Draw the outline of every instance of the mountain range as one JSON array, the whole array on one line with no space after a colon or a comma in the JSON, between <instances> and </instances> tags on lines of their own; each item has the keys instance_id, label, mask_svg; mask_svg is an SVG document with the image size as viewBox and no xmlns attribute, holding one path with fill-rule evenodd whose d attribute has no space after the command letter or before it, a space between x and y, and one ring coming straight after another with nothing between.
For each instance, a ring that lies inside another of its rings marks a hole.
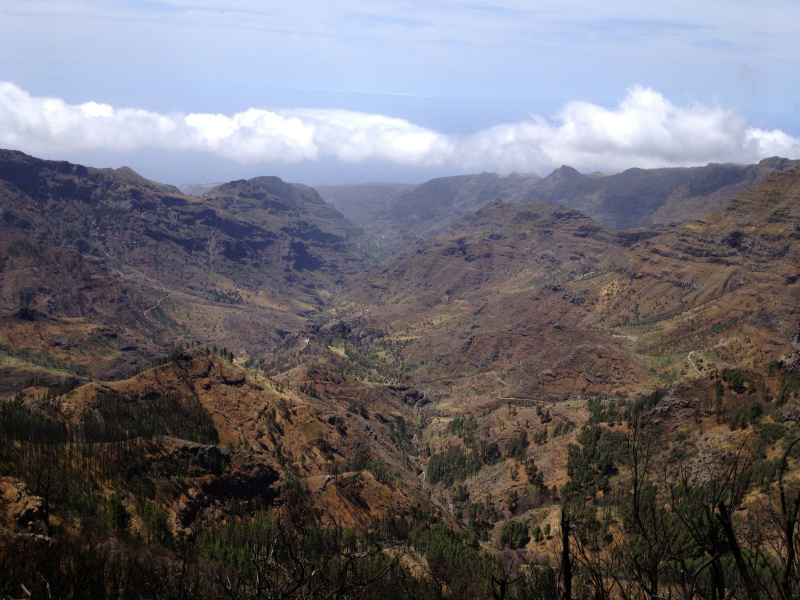
<instances>
[{"instance_id":1,"label":"mountain range","mask_svg":"<svg viewBox=\"0 0 800 600\"><path fill-rule=\"evenodd\" d=\"M59 548L65 567L95 535L133 562L140 542L158 548L157 573L193 573L207 597L233 593L214 572L252 583L264 574L235 553L218 553L227 530L290 523L290 540L304 540L312 527L367 536L330 556L382 556L387 562L340 597L389 594L371 586L393 573L398 597L495 597L502 574L518 573L516 597L564 597L567 576L595 594L648 589L633 565L642 556L613 553L655 535L636 514L642 488L653 498L652 527L664 527L669 514L685 525L655 567L661 584L678 594L682 555L706 564L714 578L695 577L705 596L751 593L750 583L787 591L764 573L797 573L783 551L765 552L791 524L779 509L784 470L794 491L798 470L789 458L798 430L800 262L800 162L773 157L760 163L583 175L566 165L546 177L485 174L436 179L420 185L373 184L311 188L266 177L179 189L147 180L128 169L97 169L0 150L0 492L10 499L0 507L0 525L9 547L33 548L29 571L0 580L3 595L26 577L42 580L47 559L42 540ZM691 543L690 519L703 512L690 487L718 485L722 506L710 505L716 547L703 532ZM301 554L268 564L275 581L295 581ZM746 524L766 511L776 515L769 539L752 535ZM737 562L732 543L764 561L758 569ZM262 550L279 539L261 529ZM258 597L252 586L239 597Z\"/></svg>"},{"instance_id":2,"label":"mountain range","mask_svg":"<svg viewBox=\"0 0 800 600\"><path fill-rule=\"evenodd\" d=\"M563 166L544 178L532 175L486 173L435 179L419 185L364 184L360 185L321 186L317 188L322 197L335 205L348 219L398 244L397 238L406 235L428 235L441 232L449 224L497 199L517 203L544 201L553 205L577 209L607 229L617 230L634 228L673 225L697 218L704 214L726 206L736 194L775 172L800 167L800 162L776 158L764 159L756 165L714 164L692 168L632 169L616 174L581 174L571 167Z\"/></svg>"}]
</instances>

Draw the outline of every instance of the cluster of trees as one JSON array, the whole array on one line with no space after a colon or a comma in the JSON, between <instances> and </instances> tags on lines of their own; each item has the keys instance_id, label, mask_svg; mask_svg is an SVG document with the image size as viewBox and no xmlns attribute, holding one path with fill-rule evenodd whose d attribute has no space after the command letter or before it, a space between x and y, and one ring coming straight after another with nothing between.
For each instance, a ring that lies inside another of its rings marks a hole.
<instances>
[{"instance_id":1,"label":"cluster of trees","mask_svg":"<svg viewBox=\"0 0 800 600\"><path fill-rule=\"evenodd\" d=\"M472 439L477 429L477 418L473 415L468 415L466 416L455 416L448 424L447 429L447 433L456 435L466 441Z\"/></svg>"},{"instance_id":2,"label":"cluster of trees","mask_svg":"<svg viewBox=\"0 0 800 600\"><path fill-rule=\"evenodd\" d=\"M522 430L518 435L514 436L506 442L505 455L508 458L520 460L525 458L526 453L529 443L526 430Z\"/></svg>"},{"instance_id":3,"label":"cluster of trees","mask_svg":"<svg viewBox=\"0 0 800 600\"><path fill-rule=\"evenodd\" d=\"M156 359L153 365L154 367L166 365L179 359L184 351L184 346L180 344L171 349L169 352ZM208 354L212 353L217 355L229 362L233 362L235 357L234 353L226 348L218 348L215 344L210 348L206 347L204 351ZM186 349L199 346L199 342L191 341L186 344Z\"/></svg>"},{"instance_id":4,"label":"cluster of trees","mask_svg":"<svg viewBox=\"0 0 800 600\"><path fill-rule=\"evenodd\" d=\"M233 304L241 304L243 301L241 294L238 290L219 290L214 288L209 290L209 296L214 302Z\"/></svg>"},{"instance_id":5,"label":"cluster of trees","mask_svg":"<svg viewBox=\"0 0 800 600\"><path fill-rule=\"evenodd\" d=\"M306 382L301 382L299 389L300 392L310 397L317 398L319 397L316 387L313 381L308 381Z\"/></svg>"},{"instance_id":6,"label":"cluster of trees","mask_svg":"<svg viewBox=\"0 0 800 600\"><path fill-rule=\"evenodd\" d=\"M350 471L368 471L379 481L386 484L390 484L394 481L394 477L383 462L377 459L372 458L368 448L361 447L356 451L351 459L346 463L345 470Z\"/></svg>"},{"instance_id":7,"label":"cluster of trees","mask_svg":"<svg viewBox=\"0 0 800 600\"><path fill-rule=\"evenodd\" d=\"M43 350L37 351L31 350L17 349L0 341L0 354L2 354L19 360L50 369L61 371L78 377L87 378L90 376L88 369L81 365L77 365L70 362L51 355L47 352Z\"/></svg>"},{"instance_id":8,"label":"cluster of trees","mask_svg":"<svg viewBox=\"0 0 800 600\"><path fill-rule=\"evenodd\" d=\"M547 570L526 567L522 572L550 582L528 597L531 588L514 588L515 577L506 578L505 593L521 597L562 599L691 599L772 598L784 600L800 597L800 482L794 462L800 458L800 440L795 423L782 421L767 396L757 397L757 384L731 371L716 386L730 391L717 412L727 416L728 429L750 428L746 434L730 435L727 448L718 448L712 455L692 444L690 433L671 434L646 417L666 394L660 389L624 404L615 398L590 402L591 421L568 447L568 481L560 491L559 561ZM514 518L495 528L495 544L504 558L533 539L536 543L549 536L539 524ZM465 544L490 539L490 519L469 505ZM439 456L458 471L468 453L451 449ZM508 442L505 454L509 457L521 457L525 439L517 435ZM450 433L469 434L468 417L450 423ZM532 482L541 476L534 463L523 463ZM455 486L454 501L466 500L465 486ZM786 396L794 392L792 380L781 388ZM548 501L557 501L555 487ZM508 506L520 501L515 494Z\"/></svg>"},{"instance_id":9,"label":"cluster of trees","mask_svg":"<svg viewBox=\"0 0 800 600\"><path fill-rule=\"evenodd\" d=\"M800 597L800 487L794 462L800 459L800 437L795 426L769 419L731 437L743 441L716 456L693 453L688 435L674 436L645 419L664 392L656 392L624 406L613 400L592 402L592 421L568 448L568 481L557 494L545 488L543 475L532 459L520 463L537 491L545 490L551 515L560 513L559 527L520 515L502 522L491 496L471 503L467 487L456 483L502 455L496 443L476 443L474 418L454 419L447 429L464 440L430 456L428 480L453 485L453 499L466 526L452 527L418 507L389 513L360 532L321 524L308 491L289 468L275 500L258 497L241 504L219 507L225 517L174 535L166 508L188 473L221 473L226 464L186 464L166 456L154 461L156 436L167 435L216 442L211 418L198 403L169 391L132 398L106 391L80 423L64 424L16 402L0 403L0 468L21 479L44 500L44 511L64 517L50 532L51 539L0 533L0 597L18 597L28 592L35 597L177 598L317 598L573 600L606 599L787 599ZM384 465L364 451L352 458L347 470L369 471L382 482L394 481ZM358 504L364 475L337 477L334 484L342 495ZM522 461L529 443L526 435L516 435L505 444L505 456ZM524 548L547 537L552 553L549 560ZM277 410L288 415L291 407L283 400Z\"/></svg>"},{"instance_id":10,"label":"cluster of trees","mask_svg":"<svg viewBox=\"0 0 800 600\"><path fill-rule=\"evenodd\" d=\"M429 483L435 484L441 481L447 486L452 486L455 482L464 480L469 476L477 473L481 467L481 463L472 452L467 453L460 445L449 446L444 452L432 454L428 463L427 476Z\"/></svg>"},{"instance_id":11,"label":"cluster of trees","mask_svg":"<svg viewBox=\"0 0 800 600\"><path fill-rule=\"evenodd\" d=\"M96 408L87 411L81 422L65 423L51 418L16 401L0 402L0 472L23 479L33 494L43 497L45 511L55 508L80 516L95 516L101 508L103 496L99 482L114 482L124 489L128 489L142 506L168 475L187 474L194 470L217 471L225 465L212 463L212 454L194 457L196 464L189 464L189 459L178 461L163 457L158 461L146 461L147 455L159 455L154 441L157 436L168 435L199 442L214 443L219 439L210 414L195 398L181 398L175 390L130 397L107 389L99 391L94 403Z\"/></svg>"},{"instance_id":12,"label":"cluster of trees","mask_svg":"<svg viewBox=\"0 0 800 600\"><path fill-rule=\"evenodd\" d=\"M411 547L400 545L387 552L384 542L346 530L311 527L291 527L272 522L255 522L238 531L204 533L191 548L178 550L179 560L154 550L152 545L129 544L128 552L121 553L102 532L92 532L82 537L68 535L53 544L7 539L0 548L0 593L5 597L22 596L27 589L33 597L135 599L244 598L307 599L423 600L505 598L557 598L549 591L556 586L554 570L546 568L516 573L511 578L500 562L463 544L460 534L439 524L414 539L428 564L429 575L417 577L401 561Z\"/></svg>"},{"instance_id":13,"label":"cluster of trees","mask_svg":"<svg viewBox=\"0 0 800 600\"><path fill-rule=\"evenodd\" d=\"M432 454L428 463L427 476L430 483L435 484L441 481L448 487L459 481L463 481L468 477L477 473L483 465L495 464L502 457L497 442L475 442L466 450L460 445L450 445L442 452Z\"/></svg>"},{"instance_id":14,"label":"cluster of trees","mask_svg":"<svg viewBox=\"0 0 800 600\"><path fill-rule=\"evenodd\" d=\"M658 450L666 441L656 428L647 428L634 419L626 436L598 427L587 429L580 435L584 447L570 452L572 477L562 491L562 555L560 574L565 597L679 599L778 598L784 600L800 597L800 579L798 575L800 488L795 480L790 486L786 473L800 437L786 440L783 453L775 468L765 478L763 448L744 445L706 461L689 456L671 465L660 460ZM617 467L624 468L627 480L612 485L607 478ZM604 490L603 502L585 503L587 499Z\"/></svg>"}]
</instances>

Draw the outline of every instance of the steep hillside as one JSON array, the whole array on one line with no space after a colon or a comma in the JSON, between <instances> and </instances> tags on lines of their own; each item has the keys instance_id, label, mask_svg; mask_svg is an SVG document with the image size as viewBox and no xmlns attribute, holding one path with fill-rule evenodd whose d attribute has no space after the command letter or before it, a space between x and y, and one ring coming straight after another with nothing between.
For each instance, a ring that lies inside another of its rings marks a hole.
<instances>
[{"instance_id":1,"label":"steep hillside","mask_svg":"<svg viewBox=\"0 0 800 600\"><path fill-rule=\"evenodd\" d=\"M198 339L231 347L246 361L251 352L274 346L287 332L303 329L306 319L333 298L346 275L360 272L367 257L355 246L361 233L313 191L297 189L273 177L223 184L205 199L181 195L177 189L149 182L129 170L97 170L62 162L43 161L5 150L0 156L2 282L0 292L0 341L14 349L4 352L5 394L25 375L38 375L44 366L104 378L131 375L181 340Z\"/></svg>"},{"instance_id":2,"label":"steep hillside","mask_svg":"<svg viewBox=\"0 0 800 600\"><path fill-rule=\"evenodd\" d=\"M725 209L665 232L642 230L609 232L576 211L541 203L518 205L496 201L452 226L447 233L419 242L403 257L366 282L354 284L336 308L334 326L320 333L352 343L353 352L378 365L380 373L428 391L431 402L423 411L427 479L434 497L462 517L470 532L498 541L510 520L522 522L540 538L525 545L528 551L558 553L559 543L548 533L559 527L560 500L572 498L580 523L607 532L606 542L624 536L613 523L637 530L638 525L624 520L585 520L582 510L599 510L610 495L630 484L631 449L640 434L648 439L651 475L663 468L664 481L657 484L677 502L689 487L710 481L726 490L714 473L743 468L748 478L772 466L797 433L798 289L800 170L776 173L737 196ZM588 570L604 541L583 557ZM740 509L756 512L766 499L760 497ZM770 489L775 475L768 475L762 489ZM574 544L590 544L580 534Z\"/></svg>"},{"instance_id":3,"label":"steep hillside","mask_svg":"<svg viewBox=\"0 0 800 600\"><path fill-rule=\"evenodd\" d=\"M392 336L403 343L404 369L413 371L412 379L441 391L443 383L456 396L468 389L496 389L501 396L531 397L533 393L563 397L578 394L614 394L643 385L650 376L628 360L623 360L612 334L592 327L605 308L606 274L621 260L627 250L616 238L578 212L542 203L523 205L494 202L441 236L418 243L417 248L349 297L369 311L371 320L392 330Z\"/></svg>"},{"instance_id":4,"label":"steep hillside","mask_svg":"<svg viewBox=\"0 0 800 600\"><path fill-rule=\"evenodd\" d=\"M405 257L344 296L351 304L341 304L337 319L350 314L388 334L363 351L380 353L389 373L433 392L438 415L473 414L502 409L508 401L538 402L592 396L624 396L737 368L765 374L781 356L790 355L797 340L795 309L798 301L796 226L798 222L799 171L776 174L738 197L726 210L669 232L643 231L608 232L578 212L542 203L521 205L495 202L452 227L447 234L418 242Z\"/></svg>"},{"instance_id":5,"label":"steep hillside","mask_svg":"<svg viewBox=\"0 0 800 600\"><path fill-rule=\"evenodd\" d=\"M612 229L622 229L647 226L654 223L666 224L687 222L714 210L725 207L735 195L774 172L797 168L800 162L776 158L766 159L755 165L713 164L694 168L630 169L618 174L603 176L581 175L569 167L562 167L541 181L540 185L528 196L528 200L544 200L556 205L561 204L579 210L605 227Z\"/></svg>"},{"instance_id":6,"label":"steep hillside","mask_svg":"<svg viewBox=\"0 0 800 600\"><path fill-rule=\"evenodd\" d=\"M286 504L280 490L286 480L294 478L313 494L309 497L321 522L363 526L384 515L390 506L399 509L428 504L416 480L418 465L411 458L415 450L411 440L415 429L413 408L404 401L404 393L397 388L365 383L343 372L349 361L324 349L302 349L307 359L302 366L273 380L237 366L208 349L197 346L175 351L164 364L128 380L82 385L62 394L46 393L48 388L30 388L20 397L23 403L70 427L96 430L111 452L120 440L149 439L148 445L125 452L144 450L148 460L133 479L115 481L114 489L133 498L144 493L138 486L147 487L146 480L159 476L159 469L169 461L216 457L216 467L198 465L198 472L174 476L168 482L160 502L169 507L173 528L190 528L195 520L213 519L213 512L231 499ZM135 502L142 506L146 498L138 497Z\"/></svg>"},{"instance_id":7,"label":"steep hillside","mask_svg":"<svg viewBox=\"0 0 800 600\"><path fill-rule=\"evenodd\" d=\"M725 165L680 171L681 185L672 170L584 176L565 167L544 180L530 179L515 203L491 198L505 183L493 175L446 179L402 191L410 213L397 208L396 221L416 230L402 256L376 269L359 249L365 235L310 189L266 177L220 185L200 199L142 179L128 170L99 171L7 153L2 164L0 370L5 401L0 402L0 594L11 596L28 581L39 596L74 597L76 582L98 582L95 597L162 597L563 598L572 581L585 597L797 597L800 573L787 548L799 551L800 526L787 510L800 496L797 445L800 441L800 331L796 313L800 297L800 171L780 159L745 169ZM641 216L722 207L690 222L652 229L607 229L578 210L556 205L567 191L590 211L635 204ZM731 198L735 188L767 176Z\"/></svg>"},{"instance_id":8,"label":"steep hillside","mask_svg":"<svg viewBox=\"0 0 800 600\"><path fill-rule=\"evenodd\" d=\"M793 314L796 299L796 225L797 170L771 177L740 196L725 210L670 232L640 231L607 232L578 212L541 203L526 205L493 203L434 239L420 241L406 256L346 296L378 325L387 329L403 347L401 355L405 371L414 371L414 379L438 388L445 379L451 387L462 376L468 380L496 378L491 387L504 396L529 395L536 390L545 395L608 394L664 383L696 372L688 353L718 356L720 370L730 364L761 370L791 350L796 330Z\"/></svg>"}]
</instances>

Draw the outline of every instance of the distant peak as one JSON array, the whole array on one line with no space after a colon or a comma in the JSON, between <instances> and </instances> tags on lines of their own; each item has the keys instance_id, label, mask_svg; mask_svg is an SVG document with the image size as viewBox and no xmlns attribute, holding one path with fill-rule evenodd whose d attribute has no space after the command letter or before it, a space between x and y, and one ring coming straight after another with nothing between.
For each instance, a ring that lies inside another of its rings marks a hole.
<instances>
[{"instance_id":1,"label":"distant peak","mask_svg":"<svg viewBox=\"0 0 800 600\"><path fill-rule=\"evenodd\" d=\"M534 173L518 173L515 171L511 171L511 172L499 174L498 177L501 179L509 178L526 179L530 179L537 180L542 178Z\"/></svg>"},{"instance_id":2,"label":"distant peak","mask_svg":"<svg viewBox=\"0 0 800 600\"><path fill-rule=\"evenodd\" d=\"M783 170L787 168L795 167L798 161L794 161L784 158L777 156L766 158L760 161L759 164L761 166L767 167L779 170Z\"/></svg>"},{"instance_id":3,"label":"distant peak","mask_svg":"<svg viewBox=\"0 0 800 600\"><path fill-rule=\"evenodd\" d=\"M260 190L272 192L278 189L289 188L292 186L284 182L276 176L259 176L247 180L243 179L229 181L218 186L219 190L227 192L236 189L252 191L253 190Z\"/></svg>"},{"instance_id":4,"label":"distant peak","mask_svg":"<svg viewBox=\"0 0 800 600\"><path fill-rule=\"evenodd\" d=\"M126 166L113 169L113 173L122 178L130 182L140 184L145 184L156 183L158 182L153 182L138 173L131 168Z\"/></svg>"},{"instance_id":5,"label":"distant peak","mask_svg":"<svg viewBox=\"0 0 800 600\"><path fill-rule=\"evenodd\" d=\"M578 178L582 177L578 171L572 167L566 165L562 165L562 166L552 172L546 179L553 180Z\"/></svg>"}]
</instances>

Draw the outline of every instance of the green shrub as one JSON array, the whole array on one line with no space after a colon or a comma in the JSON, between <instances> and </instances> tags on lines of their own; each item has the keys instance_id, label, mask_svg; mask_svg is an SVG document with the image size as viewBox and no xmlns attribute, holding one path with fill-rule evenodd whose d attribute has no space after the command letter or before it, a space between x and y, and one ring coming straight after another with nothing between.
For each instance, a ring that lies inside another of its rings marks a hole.
<instances>
[{"instance_id":1,"label":"green shrub","mask_svg":"<svg viewBox=\"0 0 800 600\"><path fill-rule=\"evenodd\" d=\"M149 542L157 542L165 546L170 546L173 540L172 533L168 521L168 515L165 509L152 502L147 501L142 511L142 522Z\"/></svg>"},{"instance_id":2,"label":"green shrub","mask_svg":"<svg viewBox=\"0 0 800 600\"><path fill-rule=\"evenodd\" d=\"M525 457L526 451L529 444L527 433L524 429L519 435L513 437L507 442L506 447L505 454L507 458L522 459Z\"/></svg>"},{"instance_id":3,"label":"green shrub","mask_svg":"<svg viewBox=\"0 0 800 600\"><path fill-rule=\"evenodd\" d=\"M514 520L508 520L503 525L500 536L500 542L502 546L507 546L513 549L521 548L525 546L530 539L529 533L527 528L524 524Z\"/></svg>"}]
</instances>

